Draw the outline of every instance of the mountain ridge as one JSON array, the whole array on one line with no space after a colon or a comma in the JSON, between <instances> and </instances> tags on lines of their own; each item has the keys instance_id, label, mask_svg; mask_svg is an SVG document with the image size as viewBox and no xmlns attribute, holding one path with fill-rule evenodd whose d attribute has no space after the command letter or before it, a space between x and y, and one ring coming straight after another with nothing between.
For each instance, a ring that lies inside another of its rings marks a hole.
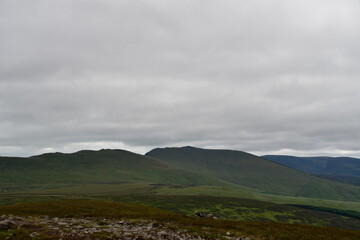
<instances>
[{"instance_id":1,"label":"mountain ridge","mask_svg":"<svg viewBox=\"0 0 360 240\"><path fill-rule=\"evenodd\" d=\"M264 155L263 158L294 168L307 172L314 174L340 175L347 176L360 176L360 159L351 157L332 157L324 156L304 157L300 157L288 155Z\"/></svg>"},{"instance_id":2,"label":"mountain ridge","mask_svg":"<svg viewBox=\"0 0 360 240\"><path fill-rule=\"evenodd\" d=\"M204 149L188 146L180 148L156 148L143 155L120 149L84 150L73 153L47 153L26 158L6 157L0 157L0 191L4 192L24 188L64 187L79 184L99 184L112 182L170 184L185 186L219 186L237 190L246 189L251 191L288 196L353 201L360 201L360 188L353 186L331 182L311 175L256 156L242 151L209 149Z\"/></svg>"},{"instance_id":3,"label":"mountain ridge","mask_svg":"<svg viewBox=\"0 0 360 240\"><path fill-rule=\"evenodd\" d=\"M327 179L348 184L356 185L360 186L360 159L351 157L330 157L326 156L304 157L300 157L288 155L265 155L261 157L277 163L302 171L315 175L315 176Z\"/></svg>"}]
</instances>

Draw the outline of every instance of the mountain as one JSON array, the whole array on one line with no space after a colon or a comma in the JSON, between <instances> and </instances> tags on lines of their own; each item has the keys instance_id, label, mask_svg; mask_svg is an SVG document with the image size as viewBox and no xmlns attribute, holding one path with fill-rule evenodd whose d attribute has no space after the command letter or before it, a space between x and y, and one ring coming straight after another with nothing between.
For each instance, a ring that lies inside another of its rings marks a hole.
<instances>
[{"instance_id":1,"label":"mountain","mask_svg":"<svg viewBox=\"0 0 360 240\"><path fill-rule=\"evenodd\" d=\"M360 159L356 158L344 157L299 157L283 155L266 155L261 157L283 165L316 175L320 177L328 179L347 183L349 184L360 185Z\"/></svg>"},{"instance_id":2,"label":"mountain","mask_svg":"<svg viewBox=\"0 0 360 240\"><path fill-rule=\"evenodd\" d=\"M6 157L0 157L0 192L19 189L28 188L37 188L61 186L67 186L77 184L100 183L150 182L153 183L176 184L191 185L211 185L224 186L229 185L222 180L187 170L181 169L165 164L159 160L122 150L108 150L92 151L86 150L70 154L56 153L50 153L28 158Z\"/></svg>"},{"instance_id":3,"label":"mountain","mask_svg":"<svg viewBox=\"0 0 360 240\"><path fill-rule=\"evenodd\" d=\"M156 186L160 185L199 186L211 186L222 187L236 191L242 191L304 197L351 201L360 201L360 187L352 186L338 183L315 177L305 173L244 152L228 150L211 150L188 147L181 148L171 148L155 149L144 155L137 154L122 150L107 150L93 151L85 150L70 154L58 153L50 153L26 158L0 157L0 191L4 193L18 190L34 188L42 189L49 188L69 187L87 184L105 184L110 188L112 184L131 183L144 183Z\"/></svg>"},{"instance_id":4,"label":"mountain","mask_svg":"<svg viewBox=\"0 0 360 240\"><path fill-rule=\"evenodd\" d=\"M159 159L168 164L179 168L193 171L215 177L242 186L259 190L265 193L269 193L283 195L340 200L355 201L360 201L360 189L359 187L342 184L315 177L311 175L256 156L245 152L229 150L214 150L202 149L191 147L184 147L180 148L156 148L145 155Z\"/></svg>"},{"instance_id":5,"label":"mountain","mask_svg":"<svg viewBox=\"0 0 360 240\"><path fill-rule=\"evenodd\" d=\"M283 155L264 155L263 158L303 171L308 172L314 174L333 175L350 176L360 176L360 159L347 157L299 157Z\"/></svg>"}]
</instances>

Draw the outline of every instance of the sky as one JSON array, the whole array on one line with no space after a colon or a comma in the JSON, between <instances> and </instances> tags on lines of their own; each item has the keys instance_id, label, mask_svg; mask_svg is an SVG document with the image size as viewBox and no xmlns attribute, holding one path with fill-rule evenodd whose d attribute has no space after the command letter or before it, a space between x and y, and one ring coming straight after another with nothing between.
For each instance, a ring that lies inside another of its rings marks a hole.
<instances>
[{"instance_id":1,"label":"sky","mask_svg":"<svg viewBox=\"0 0 360 240\"><path fill-rule=\"evenodd\" d=\"M118 148L143 153L156 147L192 145L198 147L242 150L255 154L287 154L303 156L319 155L360 157L360 0L315 0L309 1L287 0L66 0L0 0L0 156L29 156L46 152L72 152L85 149Z\"/></svg>"}]
</instances>

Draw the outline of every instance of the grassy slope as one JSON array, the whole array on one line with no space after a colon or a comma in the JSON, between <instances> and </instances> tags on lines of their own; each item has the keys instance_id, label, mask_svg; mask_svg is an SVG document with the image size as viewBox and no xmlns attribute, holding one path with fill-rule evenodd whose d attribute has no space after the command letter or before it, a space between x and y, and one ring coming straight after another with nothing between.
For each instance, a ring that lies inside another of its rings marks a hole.
<instances>
[{"instance_id":1,"label":"grassy slope","mask_svg":"<svg viewBox=\"0 0 360 240\"><path fill-rule=\"evenodd\" d=\"M326 179L330 180L347 184L358 186L360 186L360 176L351 176L333 175L322 175L314 174L315 176Z\"/></svg>"},{"instance_id":2,"label":"grassy slope","mask_svg":"<svg viewBox=\"0 0 360 240\"><path fill-rule=\"evenodd\" d=\"M184 170L169 166L157 160L137 154L121 150L103 150L101 151L82 151L72 154L53 153L27 158L14 158L4 157L0 158L0 191L4 192L15 189L24 188L40 188L58 186L68 186L87 183L104 183L137 182L170 183L188 185L213 185L228 186L233 185L215 177L195 173L188 170Z\"/></svg>"},{"instance_id":3,"label":"grassy slope","mask_svg":"<svg viewBox=\"0 0 360 240\"><path fill-rule=\"evenodd\" d=\"M255 191L249 191L243 190L241 191L228 188L221 187L205 186L196 186L180 188L171 188L164 186L152 191L160 195L178 195L201 196L208 196L233 197L249 198L269 202L285 204L306 205L331 208L345 210L356 211L360 213L360 202L356 202L342 201L313 198L286 196L274 194L268 194Z\"/></svg>"},{"instance_id":4,"label":"grassy slope","mask_svg":"<svg viewBox=\"0 0 360 240\"><path fill-rule=\"evenodd\" d=\"M340 200L355 201L360 201L360 188L355 186L351 186L344 184L336 183L315 177L303 172L298 171L244 152L227 150L209 150L190 147L185 147L181 148L170 148L154 149L145 155L154 157L174 166L185 169L191 170L220 178L227 181L247 187L252 188L259 189L263 192L268 193L294 196Z\"/></svg>"},{"instance_id":5,"label":"grassy slope","mask_svg":"<svg viewBox=\"0 0 360 240\"><path fill-rule=\"evenodd\" d=\"M194 232L202 235L206 237L214 236L218 233L224 234L228 231L234 236L253 236L252 239L260 239L268 240L272 239L283 240L293 239L294 240L325 240L333 239L352 240L359 239L360 235L360 231L355 231L331 228L308 226L293 224L262 222L243 222L227 220L205 219L189 217L158 209L132 204L110 202L88 201L73 201L48 202L44 203L32 203L0 207L0 214L11 214L27 216L28 215L45 215L57 217L93 217L123 219L150 219L171 224L175 228L188 229L189 232ZM0 232L0 236L7 233Z\"/></svg>"},{"instance_id":6,"label":"grassy slope","mask_svg":"<svg viewBox=\"0 0 360 240\"><path fill-rule=\"evenodd\" d=\"M241 189L241 190L230 188L214 186L189 186L169 185L142 183L130 183L128 184L91 184L74 186L62 188L34 189L0 194L0 205L11 204L17 202L22 202L33 199L41 200L41 198L57 198L61 197L74 198L78 198L92 196L96 197L107 196L112 196L134 194L138 194L142 195L146 194L157 195L202 196L236 197L247 198L276 203L286 204L307 205L344 210L352 210L360 213L360 202L350 202L331 200L286 196L270 194L266 194L252 190Z\"/></svg>"}]
</instances>

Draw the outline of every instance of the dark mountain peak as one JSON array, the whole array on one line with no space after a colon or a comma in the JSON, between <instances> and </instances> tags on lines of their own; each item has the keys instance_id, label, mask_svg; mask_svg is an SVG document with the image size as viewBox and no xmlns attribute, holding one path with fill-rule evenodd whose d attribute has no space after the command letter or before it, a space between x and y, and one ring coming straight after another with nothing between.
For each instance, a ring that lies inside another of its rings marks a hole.
<instances>
[{"instance_id":1,"label":"dark mountain peak","mask_svg":"<svg viewBox=\"0 0 360 240\"><path fill-rule=\"evenodd\" d=\"M193 157L196 156L203 156L201 157L207 156L207 159L211 158L213 159L217 159L221 161L222 157L225 155L230 158L250 158L250 159L254 158L258 159L259 157L250 153L244 152L244 151L225 149L209 149L201 148L190 146L185 146L181 147L174 147L156 148L152 150L145 154L147 156L154 156L159 154L163 155L164 154L181 154L181 155L185 154ZM268 162L268 160L264 159L262 160Z\"/></svg>"},{"instance_id":2,"label":"dark mountain peak","mask_svg":"<svg viewBox=\"0 0 360 240\"><path fill-rule=\"evenodd\" d=\"M31 156L30 158L42 158L57 157L67 155L66 153L57 152L54 152L50 153L45 153L38 155Z\"/></svg>"},{"instance_id":3,"label":"dark mountain peak","mask_svg":"<svg viewBox=\"0 0 360 240\"><path fill-rule=\"evenodd\" d=\"M197 148L192 146L184 146L180 148L183 149L199 149L201 148Z\"/></svg>"},{"instance_id":4,"label":"dark mountain peak","mask_svg":"<svg viewBox=\"0 0 360 240\"><path fill-rule=\"evenodd\" d=\"M188 150L186 151L193 150L201 150L201 148L197 148L192 146L184 146L182 147L169 147L155 148L151 150L144 155L148 156L152 154L152 153L159 152L165 152L163 151L167 152L171 151L171 152L175 151L179 151Z\"/></svg>"}]
</instances>

